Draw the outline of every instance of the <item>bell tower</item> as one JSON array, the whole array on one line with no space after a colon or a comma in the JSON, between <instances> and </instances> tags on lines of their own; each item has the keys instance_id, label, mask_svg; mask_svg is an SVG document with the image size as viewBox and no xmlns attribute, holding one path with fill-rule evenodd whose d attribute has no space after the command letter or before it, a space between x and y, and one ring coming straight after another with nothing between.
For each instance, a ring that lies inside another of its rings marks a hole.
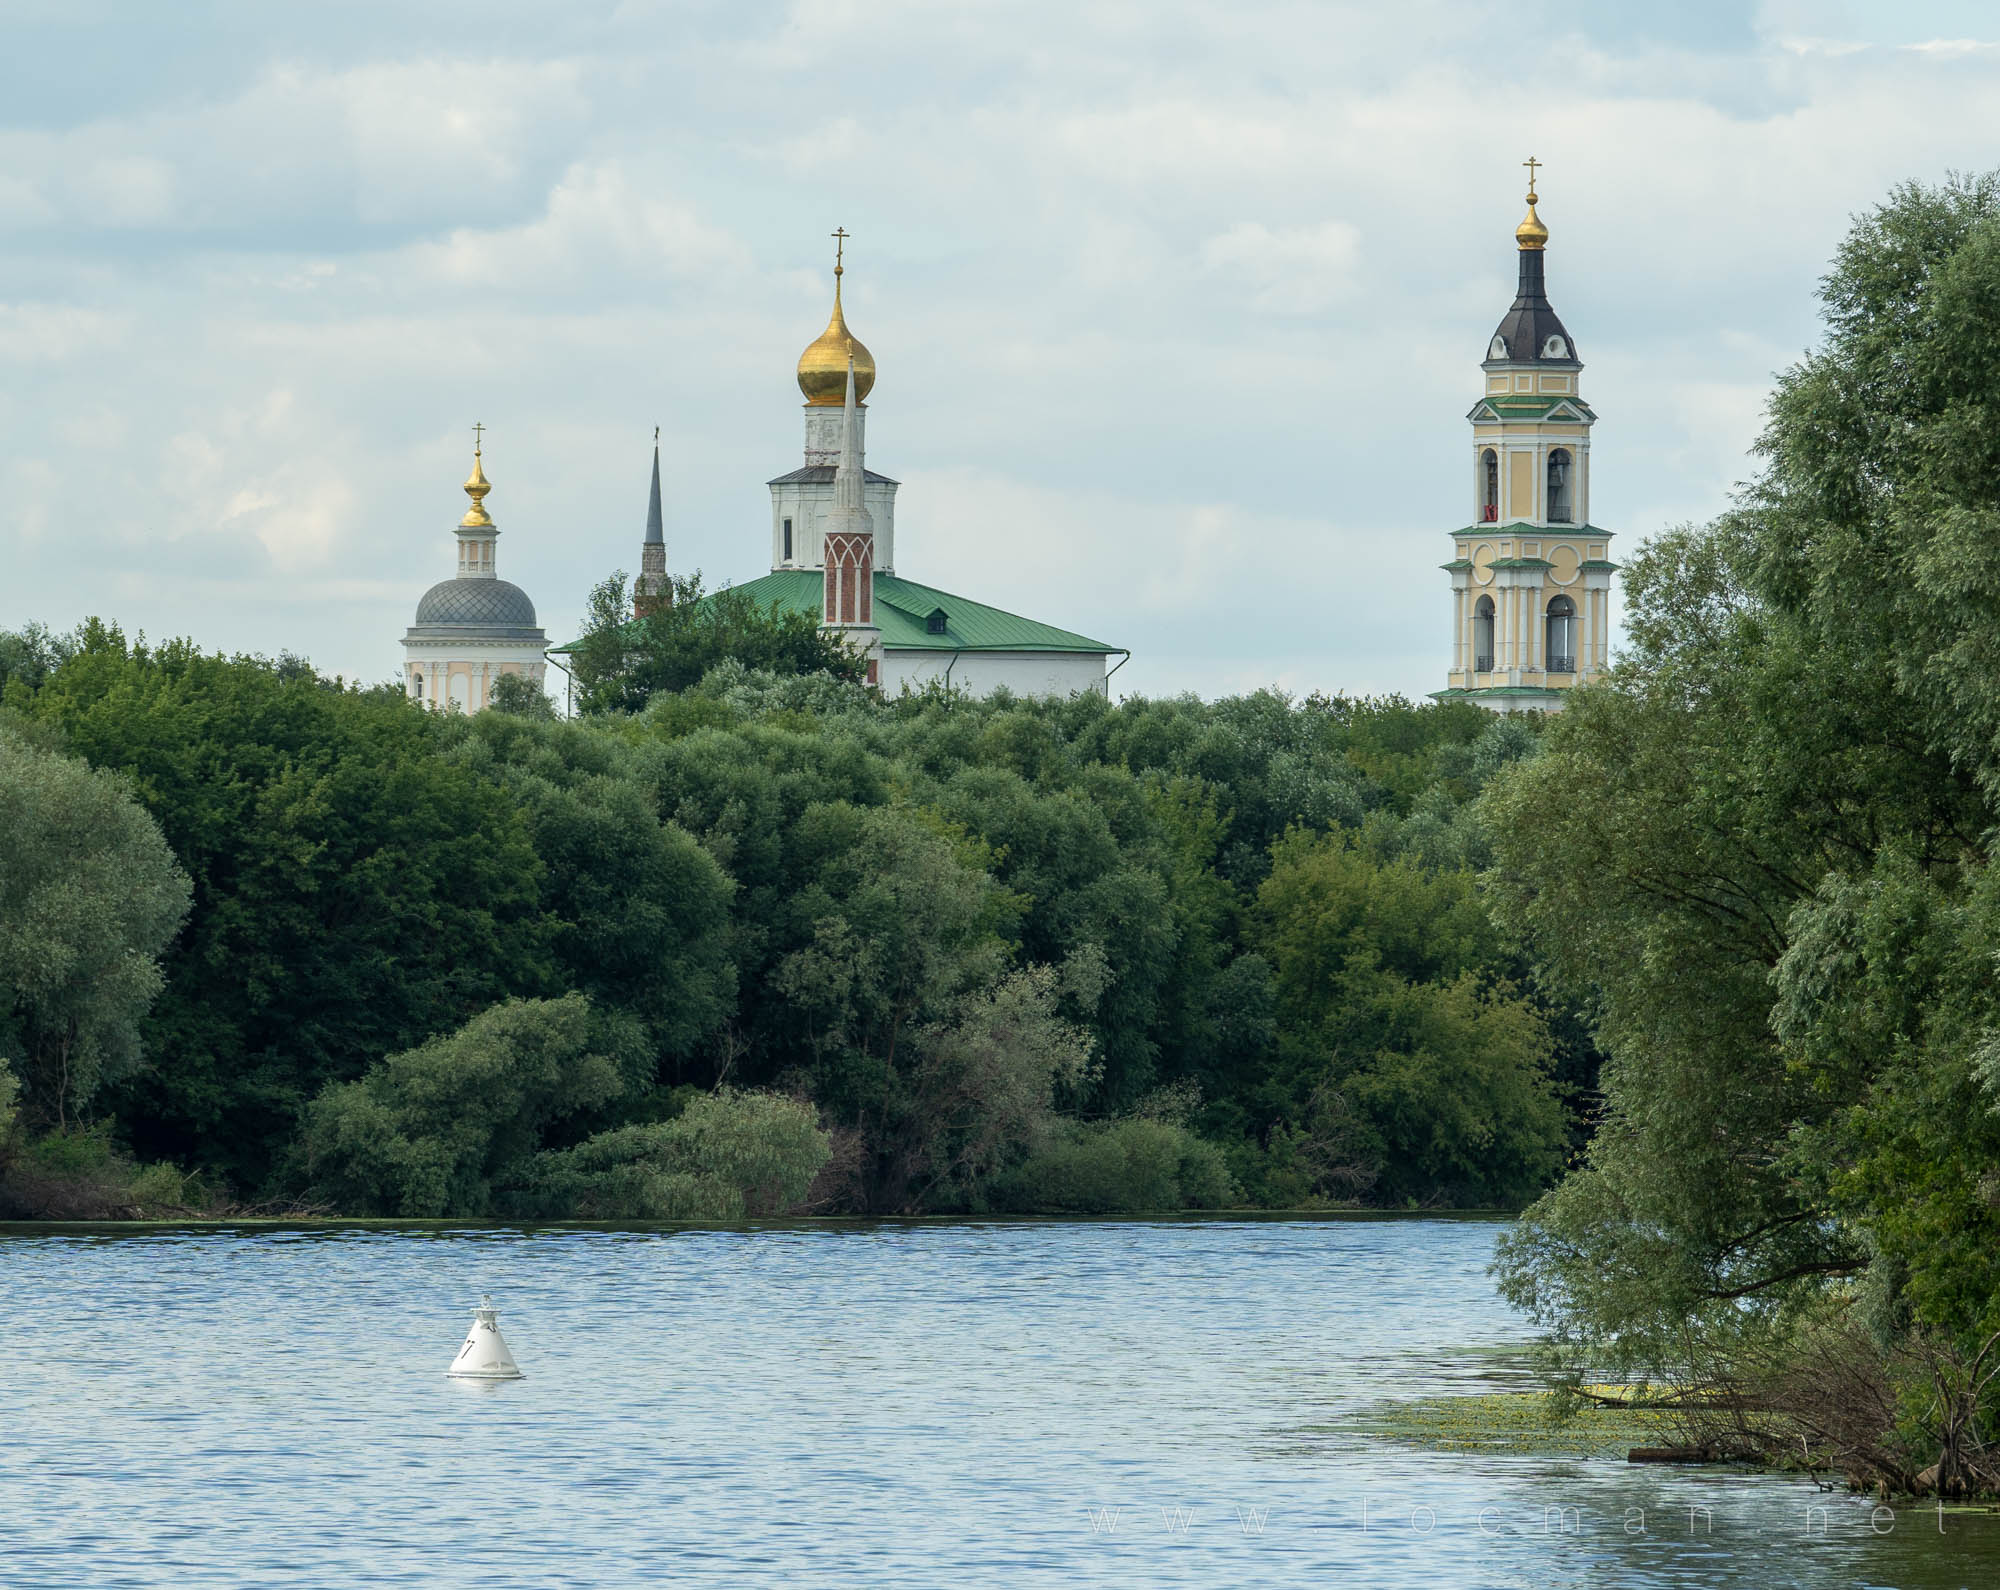
<instances>
[{"instance_id":1,"label":"bell tower","mask_svg":"<svg viewBox=\"0 0 2000 1590\"><path fill-rule=\"evenodd\" d=\"M1473 430L1470 524L1452 533L1454 557L1444 565L1453 588L1453 643L1448 685L1438 698L1470 698L1495 711L1560 710L1566 690L1595 677L1605 666L1608 642L1610 582L1617 566L1607 558L1611 533L1591 524L1590 445L1596 414L1581 398L1578 349L1546 297L1544 265L1549 232L1537 215L1536 160L1529 159L1528 213L1515 232L1520 263L1517 296L1489 342L1483 363L1484 395L1468 414Z\"/></svg>"}]
</instances>

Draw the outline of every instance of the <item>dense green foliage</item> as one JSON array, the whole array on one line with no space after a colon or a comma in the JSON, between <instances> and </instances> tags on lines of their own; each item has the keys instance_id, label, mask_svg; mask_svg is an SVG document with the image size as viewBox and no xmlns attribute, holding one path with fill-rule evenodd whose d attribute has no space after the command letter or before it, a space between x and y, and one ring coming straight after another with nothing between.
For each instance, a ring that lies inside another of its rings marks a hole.
<instances>
[{"instance_id":1,"label":"dense green foliage","mask_svg":"<svg viewBox=\"0 0 2000 1590\"><path fill-rule=\"evenodd\" d=\"M189 888L156 824L130 797L116 777L34 746L0 726L0 1061L13 1061L1 1101L11 1126L15 1088L23 1090L28 1119L61 1129L103 1086L135 1071L140 1059L139 1025L163 984L157 957L188 911Z\"/></svg>"},{"instance_id":2,"label":"dense green foliage","mask_svg":"<svg viewBox=\"0 0 2000 1590\"><path fill-rule=\"evenodd\" d=\"M782 675L822 673L859 682L866 666L837 635L821 628L816 612L787 612L775 604L760 607L746 591L730 586L704 596L701 575L668 576L670 590L637 619L627 577L621 570L591 590L584 630L568 655L567 665L577 685L579 706L586 712L641 710L655 693L682 691L699 683L711 669L726 661ZM515 705L512 696L499 705Z\"/></svg>"},{"instance_id":3,"label":"dense green foliage","mask_svg":"<svg viewBox=\"0 0 2000 1590\"><path fill-rule=\"evenodd\" d=\"M2000 187L1990 177L1933 191L1910 187L1853 229L1825 285L1827 343L1783 378L1770 409L1763 478L1723 520L1656 539L1627 572L1629 651L1606 686L1583 691L1548 732L1545 753L1496 780L1483 811L1498 852L1498 913L1573 994L1596 1002L1607 1111L1583 1169L1537 1205L1506 1247L1503 1280L1573 1357L1669 1377L1731 1383L1749 1408L1775 1409L1857 1475L1951 1490L2000 1486L2000 1462L1985 1441L2000 1312L2000 1072L2000 876L1992 856L2000 790ZM1769 1443L1774 1430L1752 1419L1737 1434Z\"/></svg>"},{"instance_id":4,"label":"dense green foliage","mask_svg":"<svg viewBox=\"0 0 2000 1590\"><path fill-rule=\"evenodd\" d=\"M1480 913L1474 878L1489 853L1469 803L1502 766L1534 750L1534 732L1471 708L1256 695L1219 702L973 701L938 693L887 701L836 676L719 665L685 688L652 690L644 709L556 722L525 697L473 718L424 712L394 692L337 687L297 665L134 645L98 625L18 647L48 658L7 685L14 721L129 781L193 883L193 909L163 962L167 985L141 1028L147 1068L101 1091L95 1107L132 1152L200 1171L244 1196L352 1210L635 1214L803 1206L831 1210L1119 1209L1227 1204L1520 1202L1547 1184L1567 1145L1560 1097L1588 1090L1592 1055ZM807 1188L789 1168L812 1159L813 1129L828 1136Z\"/></svg>"},{"instance_id":5,"label":"dense green foliage","mask_svg":"<svg viewBox=\"0 0 2000 1590\"><path fill-rule=\"evenodd\" d=\"M312 1094L510 994L559 992L557 928L545 909L529 811L477 768L440 755L433 727L389 697L336 688L284 667L204 656L184 644L127 646L117 631L91 626L72 657L24 702L10 686L9 698L91 764L125 775L193 884L193 911L165 959L166 985L144 1028L154 1063L110 1100L141 1153L207 1164L245 1187L262 1186Z\"/></svg>"},{"instance_id":6,"label":"dense green foliage","mask_svg":"<svg viewBox=\"0 0 2000 1590\"><path fill-rule=\"evenodd\" d=\"M630 1059L612 1053L584 995L571 994L555 1001L513 1001L486 1010L459 1031L383 1060L357 1081L328 1088L308 1105L300 1144L308 1180L350 1212L410 1217L539 1213L605 1218L733 1218L780 1209L801 1200L831 1151L808 1106L792 1100L722 1092L699 1096L674 1119L600 1131L563 1150L542 1147L563 1123L588 1117L635 1085Z\"/></svg>"}]
</instances>

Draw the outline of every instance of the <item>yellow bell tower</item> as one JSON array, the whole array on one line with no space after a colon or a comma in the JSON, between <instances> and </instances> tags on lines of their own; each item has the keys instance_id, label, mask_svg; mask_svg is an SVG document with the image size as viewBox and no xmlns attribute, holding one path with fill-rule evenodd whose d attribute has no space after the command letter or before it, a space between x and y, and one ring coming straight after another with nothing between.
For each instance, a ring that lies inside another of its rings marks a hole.
<instances>
[{"instance_id":1,"label":"yellow bell tower","mask_svg":"<svg viewBox=\"0 0 2000 1590\"><path fill-rule=\"evenodd\" d=\"M1455 557L1443 566L1453 581L1453 641L1448 686L1438 698L1470 698L1495 711L1560 710L1566 690L1595 677L1606 665L1611 581L1617 566L1607 558L1611 534L1591 524L1590 445L1596 414L1581 398L1578 350L1545 296L1544 261L1549 232L1537 214L1536 159L1529 159L1528 213L1515 232L1520 264L1517 297L1489 343L1483 366L1486 393L1467 415L1473 427L1472 523L1452 533Z\"/></svg>"}]
</instances>

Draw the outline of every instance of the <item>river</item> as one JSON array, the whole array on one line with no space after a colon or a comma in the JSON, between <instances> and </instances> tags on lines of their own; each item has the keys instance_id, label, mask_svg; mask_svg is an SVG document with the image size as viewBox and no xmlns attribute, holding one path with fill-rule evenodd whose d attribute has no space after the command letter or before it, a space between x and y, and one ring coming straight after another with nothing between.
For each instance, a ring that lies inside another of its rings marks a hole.
<instances>
[{"instance_id":1,"label":"river","mask_svg":"<svg viewBox=\"0 0 2000 1590\"><path fill-rule=\"evenodd\" d=\"M1634 1468L1616 1461L1419 1451L1342 1429L1343 1418L1384 1399L1517 1385L1526 1329L1495 1296L1487 1270L1499 1224L1476 1219L796 1225L708 1231L387 1227L189 1229L0 1227L0 1586L792 1586L811 1587L1133 1586L1608 1587L1989 1587L2000 1582L2000 1519L1873 1506L1790 1477ZM491 1292L525 1380L483 1387L444 1378L481 1292Z\"/></svg>"}]
</instances>

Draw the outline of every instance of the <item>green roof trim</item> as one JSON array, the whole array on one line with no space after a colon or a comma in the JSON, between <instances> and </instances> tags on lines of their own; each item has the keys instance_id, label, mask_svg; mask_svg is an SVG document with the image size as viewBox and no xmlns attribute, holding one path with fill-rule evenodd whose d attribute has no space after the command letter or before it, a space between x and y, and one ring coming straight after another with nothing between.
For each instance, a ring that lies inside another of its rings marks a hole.
<instances>
[{"instance_id":1,"label":"green roof trim","mask_svg":"<svg viewBox=\"0 0 2000 1590\"><path fill-rule=\"evenodd\" d=\"M1458 558L1439 566L1440 569L1449 572L1458 572L1472 569L1475 566L1470 559Z\"/></svg>"},{"instance_id":2,"label":"green roof trim","mask_svg":"<svg viewBox=\"0 0 2000 1590\"><path fill-rule=\"evenodd\" d=\"M1488 566L1494 569L1546 569L1554 566L1549 560L1529 557L1516 557L1493 560Z\"/></svg>"},{"instance_id":3,"label":"green roof trim","mask_svg":"<svg viewBox=\"0 0 2000 1590\"><path fill-rule=\"evenodd\" d=\"M1542 525L1516 519L1503 522L1484 522L1445 532L1452 536L1505 534L1530 535L1546 538L1596 537L1609 540L1615 533L1587 523L1582 525L1568 524Z\"/></svg>"},{"instance_id":4,"label":"green roof trim","mask_svg":"<svg viewBox=\"0 0 2000 1590\"><path fill-rule=\"evenodd\" d=\"M879 571L874 576L875 618L884 651L966 651L1124 654L1126 649ZM823 600L824 578L818 570L779 570L734 587L765 609L775 605L785 611L819 610ZM928 629L929 616L941 607L945 615L945 631L935 634ZM568 654L575 642L551 649L554 654Z\"/></svg>"},{"instance_id":5,"label":"green roof trim","mask_svg":"<svg viewBox=\"0 0 2000 1590\"><path fill-rule=\"evenodd\" d=\"M1600 572L1615 572L1623 566L1611 561L1602 559L1590 559L1580 562L1579 568L1586 571Z\"/></svg>"},{"instance_id":6,"label":"green roof trim","mask_svg":"<svg viewBox=\"0 0 2000 1590\"><path fill-rule=\"evenodd\" d=\"M1579 398L1569 395L1497 394L1481 399L1468 413L1468 419L1477 420L1482 409L1490 411L1494 419L1501 420L1544 417L1558 407L1566 406L1575 409L1583 422L1593 423L1597 417L1592 409Z\"/></svg>"},{"instance_id":7,"label":"green roof trim","mask_svg":"<svg viewBox=\"0 0 2000 1590\"><path fill-rule=\"evenodd\" d=\"M1472 688L1452 687L1430 693L1433 699L1509 696L1564 697L1570 692L1566 689L1542 686L1510 685Z\"/></svg>"}]
</instances>

